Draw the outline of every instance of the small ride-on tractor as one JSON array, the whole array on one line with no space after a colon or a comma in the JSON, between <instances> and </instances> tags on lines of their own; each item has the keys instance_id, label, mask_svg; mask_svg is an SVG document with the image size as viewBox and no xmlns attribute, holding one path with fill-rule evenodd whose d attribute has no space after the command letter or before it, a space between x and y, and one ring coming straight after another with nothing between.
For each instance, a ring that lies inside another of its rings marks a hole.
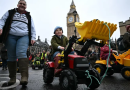
<instances>
[{"instance_id":1,"label":"small ride-on tractor","mask_svg":"<svg viewBox=\"0 0 130 90\"><path fill-rule=\"evenodd\" d=\"M115 54L113 53L114 58L115 56L115 60L110 60L110 63L112 67L108 68L108 70L106 74L109 76L113 75L115 73L121 73L121 74L125 79L130 80L130 48L129 50L123 53L118 55L119 54ZM94 66L97 71L99 72L100 76L104 75L106 68L106 64L107 64L106 60L100 60L102 59L98 60L97 59L95 66Z\"/></svg>"},{"instance_id":2,"label":"small ride-on tractor","mask_svg":"<svg viewBox=\"0 0 130 90\"><path fill-rule=\"evenodd\" d=\"M106 35L109 31L107 31L107 27L104 25L103 24L104 22L102 21L101 23L100 21L95 19L96 20L91 21L87 21L84 23L82 23L76 22L75 25L78 31L78 32L81 36L81 38L77 38L77 36L74 36L70 37L69 42L66 47L64 51L61 54L61 55L53 60L50 60L45 63L43 73L43 79L46 84L49 84L53 82L54 77L59 77L59 82L61 89L62 90L76 90L77 88L77 84L86 84L87 86L88 87L92 89L98 88L100 85L100 76L96 69L92 68L88 61L86 57L84 56L87 51L90 45L91 46L93 44L100 46L103 46L105 41L109 39L110 38L105 35L102 35L105 32L102 32L103 30L105 31ZM71 51L74 43L78 44L83 46L80 51L78 50L74 50L76 51L78 55L71 55L69 54ZM116 28L116 25L108 23L108 25L112 30L112 34ZM95 41L95 39L102 40L102 43L99 43Z\"/></svg>"},{"instance_id":3,"label":"small ride-on tractor","mask_svg":"<svg viewBox=\"0 0 130 90\"><path fill-rule=\"evenodd\" d=\"M36 59L38 60L34 60L32 64L32 69L36 69L34 68L38 67L38 69L42 69L43 67L40 61L41 60Z\"/></svg>"}]
</instances>

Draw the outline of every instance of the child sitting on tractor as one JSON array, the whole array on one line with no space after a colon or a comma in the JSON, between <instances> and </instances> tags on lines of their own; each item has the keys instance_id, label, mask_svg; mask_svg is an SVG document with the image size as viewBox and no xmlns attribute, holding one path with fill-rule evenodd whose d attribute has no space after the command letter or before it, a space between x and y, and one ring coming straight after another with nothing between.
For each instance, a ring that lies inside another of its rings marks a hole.
<instances>
[{"instance_id":1,"label":"child sitting on tractor","mask_svg":"<svg viewBox=\"0 0 130 90\"><path fill-rule=\"evenodd\" d=\"M63 51L68 43L68 41L67 37L63 35L63 31L62 27L57 26L54 30L54 34L56 35L52 36L51 43L52 49L52 53L51 54L53 55L52 58L55 59L53 58L57 56L60 55L61 51ZM75 54L77 53L72 50L71 54Z\"/></svg>"},{"instance_id":2,"label":"child sitting on tractor","mask_svg":"<svg viewBox=\"0 0 130 90\"><path fill-rule=\"evenodd\" d=\"M34 59L34 66L36 63L36 61L40 61L41 63L40 55L41 54L37 53L35 58Z\"/></svg>"},{"instance_id":3,"label":"child sitting on tractor","mask_svg":"<svg viewBox=\"0 0 130 90\"><path fill-rule=\"evenodd\" d=\"M106 44L102 47L100 49L100 57L102 60L106 60L106 62L109 55L109 40L107 40ZM110 60L115 60L114 56L111 54L118 51L116 51L111 49L110 51L110 55L108 65L108 67L112 67L110 65ZM106 66L107 66L107 65L106 64Z\"/></svg>"}]
</instances>

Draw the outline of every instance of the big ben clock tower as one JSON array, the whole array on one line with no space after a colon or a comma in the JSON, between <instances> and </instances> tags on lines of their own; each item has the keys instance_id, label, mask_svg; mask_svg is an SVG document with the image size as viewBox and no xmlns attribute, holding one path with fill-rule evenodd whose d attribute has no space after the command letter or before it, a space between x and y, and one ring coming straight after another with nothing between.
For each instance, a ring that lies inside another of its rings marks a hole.
<instances>
[{"instance_id":1,"label":"big ben clock tower","mask_svg":"<svg viewBox=\"0 0 130 90\"><path fill-rule=\"evenodd\" d=\"M75 22L74 13L72 12L76 11L76 7L73 0L72 1L72 2L70 6L70 10L67 15L67 38L69 39L70 36L75 35L75 31L74 33L75 27L75 23L74 25ZM79 20L79 16L77 12L76 18L76 22L79 22L80 18ZM79 37L79 35L77 31L76 32L77 37Z\"/></svg>"}]
</instances>

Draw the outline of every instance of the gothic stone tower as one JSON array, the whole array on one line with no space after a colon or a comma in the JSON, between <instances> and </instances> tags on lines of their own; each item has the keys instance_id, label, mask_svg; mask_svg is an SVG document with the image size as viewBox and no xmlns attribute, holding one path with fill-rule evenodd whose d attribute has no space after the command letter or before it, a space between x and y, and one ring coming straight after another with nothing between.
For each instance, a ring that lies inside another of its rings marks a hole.
<instances>
[{"instance_id":1,"label":"gothic stone tower","mask_svg":"<svg viewBox=\"0 0 130 90\"><path fill-rule=\"evenodd\" d=\"M72 2L70 6L70 10L67 15L67 36L68 40L70 36L71 37L73 35L75 35L75 31L74 33L75 28L75 24L73 23L75 23L74 16L73 12L76 11L76 7L73 0L72 1ZM76 22L79 22L80 19L78 14L77 12L76 18ZM77 37L79 37L79 35L77 31L76 32Z\"/></svg>"}]
</instances>

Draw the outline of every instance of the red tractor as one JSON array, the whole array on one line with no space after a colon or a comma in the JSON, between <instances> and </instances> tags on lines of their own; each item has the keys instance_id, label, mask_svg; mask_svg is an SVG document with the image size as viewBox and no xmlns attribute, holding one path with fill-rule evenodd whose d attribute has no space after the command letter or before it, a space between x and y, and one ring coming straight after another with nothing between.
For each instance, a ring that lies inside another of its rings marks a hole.
<instances>
[{"instance_id":1,"label":"red tractor","mask_svg":"<svg viewBox=\"0 0 130 90\"><path fill-rule=\"evenodd\" d=\"M90 89L94 89L99 87L100 85L100 76L96 69L92 68L86 57L84 55L91 44L97 43L92 40L87 40L87 43L82 41L79 41L78 44L83 45L84 45L81 51L75 51L79 54L77 55L70 55L69 53L71 52L73 44L78 42L76 41L80 40L75 36L72 36L69 40L69 42L62 54L54 59L54 60L47 61L44 66L43 75L43 79L46 84L49 84L53 82L54 77L59 77L59 82L61 89L62 90L76 90L77 88L77 84L86 84Z\"/></svg>"}]
</instances>

